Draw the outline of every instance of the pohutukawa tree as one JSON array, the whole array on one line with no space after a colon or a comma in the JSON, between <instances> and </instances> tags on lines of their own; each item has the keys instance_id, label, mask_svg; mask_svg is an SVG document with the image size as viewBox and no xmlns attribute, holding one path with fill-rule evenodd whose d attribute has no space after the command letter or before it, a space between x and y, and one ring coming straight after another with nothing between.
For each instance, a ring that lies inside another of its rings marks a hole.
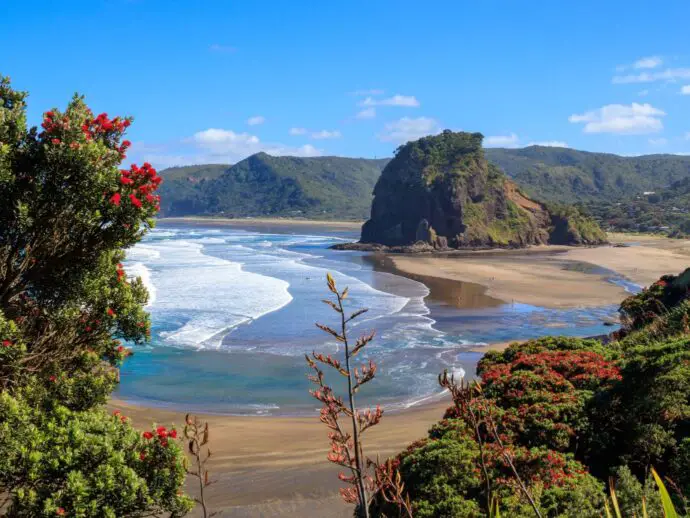
<instances>
[{"instance_id":1,"label":"pohutukawa tree","mask_svg":"<svg viewBox=\"0 0 690 518\"><path fill-rule=\"evenodd\" d=\"M155 193L161 179L149 164L120 169L130 143L122 138L132 119L93 114L81 97L75 96L63 111L55 109L45 112L41 128L26 128L26 94L12 89L8 78L0 78L0 494L7 498L0 508L10 516L143 516L164 512L179 516L191 506L191 501L178 491L184 479L183 456L173 434L159 432L155 442L133 430L125 416L108 414L101 408L118 381L118 364L130 353L120 340L141 343L150 336L150 322L143 308L148 295L140 279L128 279L121 264L125 249L135 244L153 224L159 201Z\"/></svg>"}]
</instances>

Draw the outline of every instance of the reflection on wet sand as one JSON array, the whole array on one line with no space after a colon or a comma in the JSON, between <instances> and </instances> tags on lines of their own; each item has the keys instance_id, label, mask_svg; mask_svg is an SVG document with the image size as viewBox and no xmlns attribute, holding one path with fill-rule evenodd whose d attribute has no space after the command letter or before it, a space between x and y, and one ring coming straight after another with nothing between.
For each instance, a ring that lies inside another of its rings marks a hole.
<instances>
[{"instance_id":1,"label":"reflection on wet sand","mask_svg":"<svg viewBox=\"0 0 690 518\"><path fill-rule=\"evenodd\" d=\"M487 288L479 284L469 282L445 279L434 277L418 275L403 272L396 268L391 258L383 254L373 254L362 257L363 261L371 266L375 271L389 273L406 277L425 284L430 292L426 301L439 303L461 309L477 309L503 306L505 302L486 294Z\"/></svg>"}]
</instances>

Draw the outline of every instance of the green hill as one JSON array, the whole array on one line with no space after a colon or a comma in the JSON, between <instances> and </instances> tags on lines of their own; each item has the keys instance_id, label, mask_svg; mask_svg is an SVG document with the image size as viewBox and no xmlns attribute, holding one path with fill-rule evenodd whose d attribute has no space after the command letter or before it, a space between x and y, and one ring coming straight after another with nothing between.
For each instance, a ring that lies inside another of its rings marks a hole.
<instances>
[{"instance_id":1,"label":"green hill","mask_svg":"<svg viewBox=\"0 0 690 518\"><path fill-rule=\"evenodd\" d=\"M331 219L365 219L369 213L374 185L388 160L333 157L277 157L262 153L258 153L232 166L210 165L173 168L160 172L165 180L161 189L162 204L161 216L208 215L224 215L229 217L258 216L298 216Z\"/></svg>"},{"instance_id":2,"label":"green hill","mask_svg":"<svg viewBox=\"0 0 690 518\"><path fill-rule=\"evenodd\" d=\"M617 200L592 202L585 204L587 211L593 215L605 228L627 231L652 232L663 232L678 237L685 237L690 235L690 176L672 183L669 187L628 198Z\"/></svg>"},{"instance_id":3,"label":"green hill","mask_svg":"<svg viewBox=\"0 0 690 518\"><path fill-rule=\"evenodd\" d=\"M203 165L171 168L161 172L165 180L160 191L162 196L161 216L207 215L246 216L297 216L328 219L365 219L369 217L374 186L389 159L361 159L337 157L300 158L296 157L275 157L260 152L234 165ZM628 157L563 148L531 146L523 149L490 148L485 150L486 160L502 169L530 198L547 203L580 203L597 216L605 227L621 230L667 230L671 233L688 228L690 217L686 212L690 196L674 195L673 184L690 177L690 157L671 155L655 155ZM661 204L653 196L650 202L644 193L649 191L664 192Z\"/></svg>"},{"instance_id":4,"label":"green hill","mask_svg":"<svg viewBox=\"0 0 690 518\"><path fill-rule=\"evenodd\" d=\"M501 168L529 194L541 200L570 203L577 202L607 201L626 198L667 187L674 182L690 176L690 156L664 155L651 155L636 157L624 157L611 154L587 152L566 148L531 146L523 149L509 149L495 148L486 150L487 159Z\"/></svg>"}]
</instances>

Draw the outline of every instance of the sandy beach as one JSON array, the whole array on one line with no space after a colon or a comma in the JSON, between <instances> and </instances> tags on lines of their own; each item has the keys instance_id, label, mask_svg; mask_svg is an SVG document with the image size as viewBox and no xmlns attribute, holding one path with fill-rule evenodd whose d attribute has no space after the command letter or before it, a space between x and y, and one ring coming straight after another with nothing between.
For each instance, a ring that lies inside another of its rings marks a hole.
<instances>
[{"instance_id":1,"label":"sandy beach","mask_svg":"<svg viewBox=\"0 0 690 518\"><path fill-rule=\"evenodd\" d=\"M670 239L652 236L627 236L614 233L610 238L613 243L626 243L631 246L621 247L572 248L557 246L534 247L524 251L496 251L469 253L457 256L413 256L393 255L387 256L401 273L441 279L475 283L486 287L485 295L507 302L519 302L547 308L570 308L616 304L629 295L623 288L607 281L612 271L641 286L647 286L664 274L677 273L690 266L690 241ZM611 272L601 272L592 267L604 268Z\"/></svg>"},{"instance_id":2,"label":"sandy beach","mask_svg":"<svg viewBox=\"0 0 690 518\"><path fill-rule=\"evenodd\" d=\"M352 509L341 501L336 491L341 485L337 477L338 469L326 460L329 447L326 427L319 421L318 416L293 418L271 417L240 417L213 415L198 415L210 425L210 446L212 453L209 468L216 483L207 490L208 501L212 510L221 510L221 516L244 517L259 517L282 516L294 517L315 516L328 518L352 516ZM368 431L365 441L366 453L373 458L378 454L383 458L396 453L415 440L426 436L428 428L440 419L450 403L449 398L442 401L383 416L382 423ZM144 408L120 401L113 401L108 405L111 411L118 410L131 419L136 427L143 429L154 423L168 426L174 424L181 430L184 419L184 414L164 409ZM188 483L188 492L194 496L197 487Z\"/></svg>"}]
</instances>

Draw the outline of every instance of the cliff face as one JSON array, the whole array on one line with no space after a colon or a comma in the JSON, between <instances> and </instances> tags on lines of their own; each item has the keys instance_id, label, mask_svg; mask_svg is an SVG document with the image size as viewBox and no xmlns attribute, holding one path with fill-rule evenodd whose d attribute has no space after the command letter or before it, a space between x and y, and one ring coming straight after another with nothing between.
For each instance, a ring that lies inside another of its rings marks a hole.
<instances>
[{"instance_id":1,"label":"cliff face","mask_svg":"<svg viewBox=\"0 0 690 518\"><path fill-rule=\"evenodd\" d=\"M362 243L378 243L390 246L409 245L419 242L425 242L437 248L490 247L520 247L536 244L556 243L561 244L593 244L605 242L605 235L594 225L598 232L578 232L583 220L592 223L578 214L561 210L555 219L545 206L527 198L519 190L499 169L486 161L482 145L483 136L478 133L453 132L446 130L440 135L423 138L402 146L384 169L375 187L370 219L363 226L361 239Z\"/></svg>"}]
</instances>

